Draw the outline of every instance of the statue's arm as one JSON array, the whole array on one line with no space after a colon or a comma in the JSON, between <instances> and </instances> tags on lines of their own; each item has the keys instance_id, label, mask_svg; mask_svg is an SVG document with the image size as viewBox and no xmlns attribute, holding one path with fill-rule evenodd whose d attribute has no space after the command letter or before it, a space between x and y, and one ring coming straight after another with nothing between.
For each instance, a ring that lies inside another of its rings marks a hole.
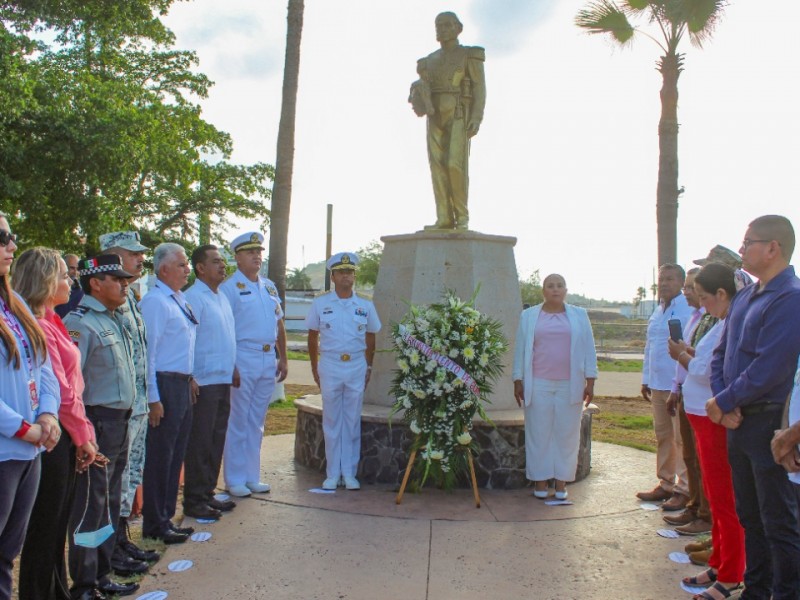
<instances>
[{"instance_id":1,"label":"statue's arm","mask_svg":"<svg viewBox=\"0 0 800 600\"><path fill-rule=\"evenodd\" d=\"M485 50L480 47L469 47L466 65L467 76L471 79L472 100L471 103L469 121L467 125L468 134L472 136L477 133L483 119L486 100L486 86L484 69L485 55Z\"/></svg>"}]
</instances>

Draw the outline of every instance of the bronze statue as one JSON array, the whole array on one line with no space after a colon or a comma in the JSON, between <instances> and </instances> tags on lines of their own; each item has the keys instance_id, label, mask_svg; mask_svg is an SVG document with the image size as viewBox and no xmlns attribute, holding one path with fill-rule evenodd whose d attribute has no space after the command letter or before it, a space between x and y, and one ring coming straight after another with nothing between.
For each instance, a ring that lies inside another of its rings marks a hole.
<instances>
[{"instance_id":1,"label":"bronze statue","mask_svg":"<svg viewBox=\"0 0 800 600\"><path fill-rule=\"evenodd\" d=\"M417 61L417 69L420 79L412 84L409 100L417 116L427 115L427 146L437 212L436 223L425 229L468 229L468 165L470 138L477 134L483 117L486 95L484 72L485 50L481 47L461 46L457 39L464 27L453 12L444 12L436 16L435 24L437 38L442 48Z\"/></svg>"}]
</instances>

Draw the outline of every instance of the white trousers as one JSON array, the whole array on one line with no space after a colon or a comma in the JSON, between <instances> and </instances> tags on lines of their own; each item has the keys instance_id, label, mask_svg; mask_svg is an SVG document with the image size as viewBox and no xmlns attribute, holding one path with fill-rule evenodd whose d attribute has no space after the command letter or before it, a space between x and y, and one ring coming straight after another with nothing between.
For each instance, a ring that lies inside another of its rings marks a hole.
<instances>
[{"instance_id":1,"label":"white trousers","mask_svg":"<svg viewBox=\"0 0 800 600\"><path fill-rule=\"evenodd\" d=\"M261 480L260 454L266 416L276 382L276 359L273 352L268 353L244 349L238 349L236 364L240 377L240 388L232 388L230 413L223 456L224 460L223 467L224 480L227 486L243 485L248 482L255 483Z\"/></svg>"},{"instance_id":2,"label":"white trousers","mask_svg":"<svg viewBox=\"0 0 800 600\"><path fill-rule=\"evenodd\" d=\"M339 360L338 355L326 359L324 353L320 359L318 369L323 405L323 428L328 478L356 477L360 456L361 434L361 413L363 402L367 364L363 356L359 359L345 362Z\"/></svg>"},{"instance_id":3,"label":"white trousers","mask_svg":"<svg viewBox=\"0 0 800 600\"><path fill-rule=\"evenodd\" d=\"M576 472L580 437L580 430L583 402L570 404L569 399L570 380L559 381L533 378L532 405L525 407L526 476L531 481L543 481L553 478L564 481L574 481Z\"/></svg>"}]
</instances>

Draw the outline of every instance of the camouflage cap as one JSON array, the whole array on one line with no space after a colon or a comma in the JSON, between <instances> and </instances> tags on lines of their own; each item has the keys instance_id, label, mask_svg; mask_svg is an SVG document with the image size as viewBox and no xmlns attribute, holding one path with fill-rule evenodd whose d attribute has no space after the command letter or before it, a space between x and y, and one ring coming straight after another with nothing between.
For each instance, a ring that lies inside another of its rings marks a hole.
<instances>
[{"instance_id":1,"label":"camouflage cap","mask_svg":"<svg viewBox=\"0 0 800 600\"><path fill-rule=\"evenodd\" d=\"M149 250L149 248L141 244L139 233L134 231L123 231L121 232L114 232L101 235L99 239L101 251L104 252L112 248L120 248L135 252L143 252Z\"/></svg>"},{"instance_id":2,"label":"camouflage cap","mask_svg":"<svg viewBox=\"0 0 800 600\"><path fill-rule=\"evenodd\" d=\"M742 261L739 254L721 245L717 245L711 249L707 257L705 258L694 260L693 262L698 265L703 266L709 263L719 263L724 264L734 269L739 269L742 265Z\"/></svg>"}]
</instances>

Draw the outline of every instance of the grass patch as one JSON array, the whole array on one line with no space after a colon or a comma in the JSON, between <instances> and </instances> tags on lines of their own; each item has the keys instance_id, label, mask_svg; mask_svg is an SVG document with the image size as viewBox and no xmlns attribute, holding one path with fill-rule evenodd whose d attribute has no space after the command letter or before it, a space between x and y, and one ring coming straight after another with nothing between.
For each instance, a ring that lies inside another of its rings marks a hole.
<instances>
[{"instance_id":1,"label":"grass patch","mask_svg":"<svg viewBox=\"0 0 800 600\"><path fill-rule=\"evenodd\" d=\"M308 352L302 352L290 350L287 350L287 358L290 360L301 360L308 361L310 360Z\"/></svg>"},{"instance_id":2,"label":"grass patch","mask_svg":"<svg viewBox=\"0 0 800 600\"><path fill-rule=\"evenodd\" d=\"M611 443L655 453L656 441L653 426L652 410L650 404L641 400L633 398L622 398L600 397L595 399L595 403L600 407L600 412L594 415L592 427L592 438L596 441Z\"/></svg>"},{"instance_id":3,"label":"grass patch","mask_svg":"<svg viewBox=\"0 0 800 600\"><path fill-rule=\"evenodd\" d=\"M643 361L639 359L605 359L599 356L597 362L598 366L598 370L602 372L642 372Z\"/></svg>"},{"instance_id":4,"label":"grass patch","mask_svg":"<svg viewBox=\"0 0 800 600\"><path fill-rule=\"evenodd\" d=\"M319 394L319 388L315 386L288 384L285 387L286 397L284 400L271 404L267 416L265 427L265 435L277 435L291 433L295 433L297 410L294 405L294 400L299 397L310 394Z\"/></svg>"}]
</instances>

